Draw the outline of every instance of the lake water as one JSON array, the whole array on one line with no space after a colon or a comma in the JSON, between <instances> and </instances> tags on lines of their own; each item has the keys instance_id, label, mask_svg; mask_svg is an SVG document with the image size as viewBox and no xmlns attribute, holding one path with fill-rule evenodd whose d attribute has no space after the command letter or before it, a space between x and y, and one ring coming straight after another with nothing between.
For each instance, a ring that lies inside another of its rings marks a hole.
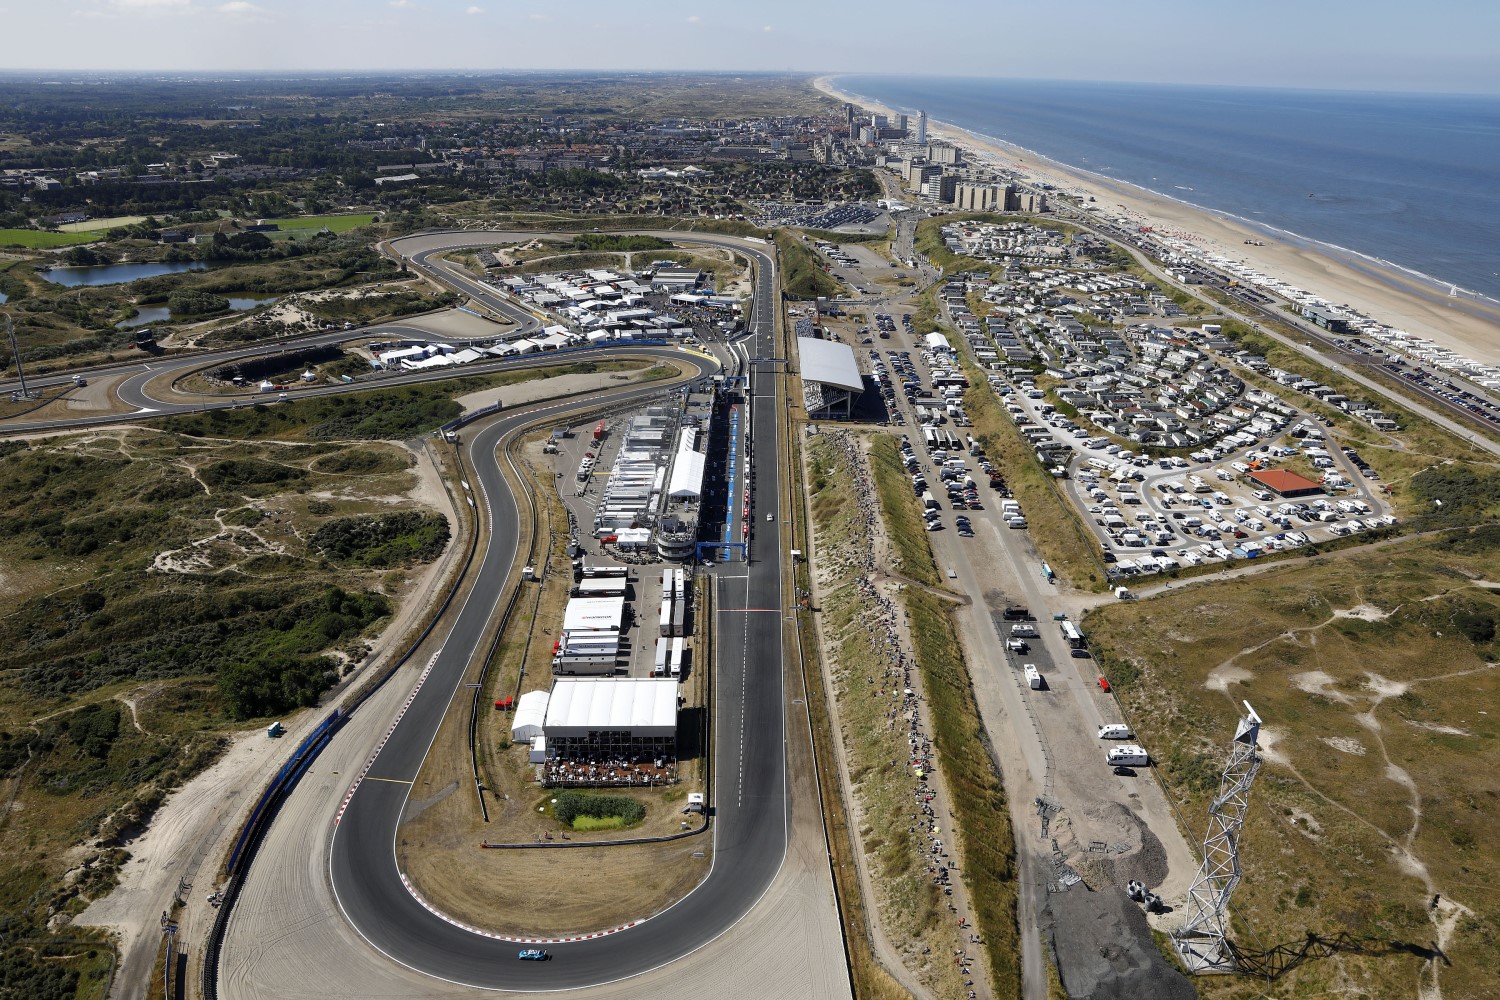
<instances>
[{"instance_id":1,"label":"lake water","mask_svg":"<svg viewBox=\"0 0 1500 1000\"><path fill-rule=\"evenodd\" d=\"M136 316L116 324L116 329L129 329L170 322L172 318L170 309L164 306L139 307ZM228 297L230 311L246 311L275 301L279 296L247 296L245 297Z\"/></svg>"},{"instance_id":2,"label":"lake water","mask_svg":"<svg viewBox=\"0 0 1500 1000\"><path fill-rule=\"evenodd\" d=\"M146 278L188 271L207 270L207 265L197 262L143 262L71 267L57 267L40 273L46 280L67 287L97 286L126 283Z\"/></svg>"}]
</instances>

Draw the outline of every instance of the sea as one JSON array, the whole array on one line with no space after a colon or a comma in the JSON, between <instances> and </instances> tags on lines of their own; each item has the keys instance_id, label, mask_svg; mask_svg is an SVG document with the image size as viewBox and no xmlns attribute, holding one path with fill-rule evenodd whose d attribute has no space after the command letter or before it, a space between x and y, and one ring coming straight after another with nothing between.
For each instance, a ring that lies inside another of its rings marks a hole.
<instances>
[{"instance_id":1,"label":"sea","mask_svg":"<svg viewBox=\"0 0 1500 1000\"><path fill-rule=\"evenodd\" d=\"M1393 268L1432 282L1441 292L1500 300L1500 96L1416 94L990 79L848 75L833 80L838 89L913 115L922 108L931 118L1041 154L1050 159L1235 218L1279 238L1308 244L1355 263Z\"/></svg>"}]
</instances>

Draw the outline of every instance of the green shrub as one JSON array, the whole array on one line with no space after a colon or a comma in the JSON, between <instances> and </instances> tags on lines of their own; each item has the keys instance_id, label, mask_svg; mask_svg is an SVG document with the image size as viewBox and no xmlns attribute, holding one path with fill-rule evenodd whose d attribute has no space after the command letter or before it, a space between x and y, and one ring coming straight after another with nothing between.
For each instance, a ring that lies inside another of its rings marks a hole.
<instances>
[{"instance_id":1,"label":"green shrub","mask_svg":"<svg viewBox=\"0 0 1500 1000\"><path fill-rule=\"evenodd\" d=\"M447 518L440 514L425 514L413 510L383 515L342 517L327 522L317 529L309 543L313 550L339 560L374 567L387 567L437 558L451 537Z\"/></svg>"},{"instance_id":2,"label":"green shrub","mask_svg":"<svg viewBox=\"0 0 1500 1000\"><path fill-rule=\"evenodd\" d=\"M606 819L616 816L624 826L636 823L645 817L645 806L628 796L589 793L574 791L565 791L557 794L554 810L557 819L566 825L572 825L577 818Z\"/></svg>"},{"instance_id":3,"label":"green shrub","mask_svg":"<svg viewBox=\"0 0 1500 1000\"><path fill-rule=\"evenodd\" d=\"M229 308L229 301L224 297L189 289L184 289L170 294L167 304L174 317L208 315L225 311Z\"/></svg>"}]
</instances>

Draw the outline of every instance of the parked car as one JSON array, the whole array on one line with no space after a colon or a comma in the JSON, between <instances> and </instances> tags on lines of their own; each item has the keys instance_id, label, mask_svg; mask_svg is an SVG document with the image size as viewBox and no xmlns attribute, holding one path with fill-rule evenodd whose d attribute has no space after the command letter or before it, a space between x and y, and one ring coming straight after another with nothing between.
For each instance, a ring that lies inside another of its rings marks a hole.
<instances>
[{"instance_id":1,"label":"parked car","mask_svg":"<svg viewBox=\"0 0 1500 1000\"><path fill-rule=\"evenodd\" d=\"M1102 692L1107 693L1111 692L1111 686L1105 677L1101 676L1098 679L1098 685Z\"/></svg>"}]
</instances>

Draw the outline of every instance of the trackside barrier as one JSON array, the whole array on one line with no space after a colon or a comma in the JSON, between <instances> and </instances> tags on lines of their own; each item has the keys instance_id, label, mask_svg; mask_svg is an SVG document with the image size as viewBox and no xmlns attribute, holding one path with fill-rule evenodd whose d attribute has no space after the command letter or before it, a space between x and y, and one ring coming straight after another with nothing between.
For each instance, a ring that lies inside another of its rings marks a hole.
<instances>
[{"instance_id":1,"label":"trackside barrier","mask_svg":"<svg viewBox=\"0 0 1500 1000\"><path fill-rule=\"evenodd\" d=\"M300 776L343 717L340 709L336 709L316 729L300 743L292 755L282 766L270 782L252 810L230 854L227 869L231 876L235 874L247 841L259 827L266 816L271 803L290 788Z\"/></svg>"},{"instance_id":2,"label":"trackside barrier","mask_svg":"<svg viewBox=\"0 0 1500 1000\"><path fill-rule=\"evenodd\" d=\"M486 416L500 412L502 405L498 402L463 415L440 426L440 430L445 433L459 429L467 424Z\"/></svg>"},{"instance_id":3,"label":"trackside barrier","mask_svg":"<svg viewBox=\"0 0 1500 1000\"><path fill-rule=\"evenodd\" d=\"M220 954L229 918L262 837L283 797L269 795L269 788L243 830L235 848L234 867L223 890L223 899L204 947L200 989L203 1000L217 1000L218 973ZM467 578L477 551L477 531L471 537L464 564L444 598L421 633L389 667L369 682L350 703L334 713L346 718L350 716L404 666L428 638L451 605L463 580ZM332 731L330 727L320 743L308 746L300 761L295 754L278 773L283 789L288 792L326 744Z\"/></svg>"}]
</instances>

